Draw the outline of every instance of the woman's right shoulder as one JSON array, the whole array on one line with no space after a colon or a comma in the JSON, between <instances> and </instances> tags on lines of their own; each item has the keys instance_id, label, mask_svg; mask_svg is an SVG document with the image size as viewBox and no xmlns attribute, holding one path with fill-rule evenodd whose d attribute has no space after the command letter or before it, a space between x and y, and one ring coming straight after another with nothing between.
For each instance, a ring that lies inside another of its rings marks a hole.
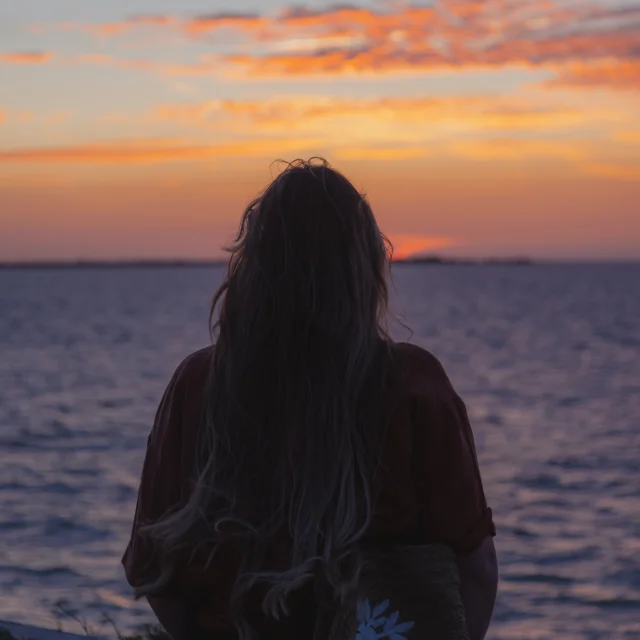
<instances>
[{"instance_id":1,"label":"woman's right shoulder","mask_svg":"<svg viewBox=\"0 0 640 640\"><path fill-rule=\"evenodd\" d=\"M399 378L403 391L411 395L429 395L436 394L447 399L455 396L455 392L442 364L438 358L429 351L415 344L406 342L395 342L390 345L394 368Z\"/></svg>"}]
</instances>

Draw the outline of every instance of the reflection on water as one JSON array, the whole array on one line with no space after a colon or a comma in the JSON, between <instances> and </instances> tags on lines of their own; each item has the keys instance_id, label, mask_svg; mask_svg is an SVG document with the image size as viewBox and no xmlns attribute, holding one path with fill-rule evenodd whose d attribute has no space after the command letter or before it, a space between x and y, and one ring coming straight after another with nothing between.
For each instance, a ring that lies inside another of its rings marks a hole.
<instances>
[{"instance_id":1,"label":"reflection on water","mask_svg":"<svg viewBox=\"0 0 640 640\"><path fill-rule=\"evenodd\" d=\"M401 265L395 269L399 309L414 332L413 341L427 347L441 359L468 406L473 423L489 501L496 514L502 583L491 639L552 638L590 640L640 638L640 266L575 266L489 267ZM147 607L131 600L118 563L129 533L146 437L162 390L176 365L188 353L208 343L206 321L209 299L222 274L213 268L0 271L0 618L52 626L54 602L66 598L96 624L105 611L124 629L150 619Z\"/></svg>"}]
</instances>

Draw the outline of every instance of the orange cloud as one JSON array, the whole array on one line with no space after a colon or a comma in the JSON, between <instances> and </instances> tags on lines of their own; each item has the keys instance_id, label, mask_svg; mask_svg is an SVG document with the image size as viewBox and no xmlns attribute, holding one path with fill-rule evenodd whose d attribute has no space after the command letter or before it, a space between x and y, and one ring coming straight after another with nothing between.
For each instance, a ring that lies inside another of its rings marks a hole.
<instances>
[{"instance_id":1,"label":"orange cloud","mask_svg":"<svg viewBox=\"0 0 640 640\"><path fill-rule=\"evenodd\" d=\"M192 35L201 35L216 30L228 28L244 31L252 31L268 27L271 22L269 18L254 14L217 13L219 14L201 15L187 21L183 25L183 29L188 33Z\"/></svg>"},{"instance_id":2,"label":"orange cloud","mask_svg":"<svg viewBox=\"0 0 640 640\"><path fill-rule=\"evenodd\" d=\"M217 70L214 63L215 56L203 55L200 62L189 64L178 64L162 63L141 59L127 59L117 58L109 54L95 53L89 54L83 54L68 58L66 62L72 65L88 65L107 66L119 69L146 71L167 77L194 76L205 76L215 74Z\"/></svg>"},{"instance_id":3,"label":"orange cloud","mask_svg":"<svg viewBox=\"0 0 640 640\"><path fill-rule=\"evenodd\" d=\"M640 45L640 7L615 8L586 2L571 6L549 0L536 0L523 8L522 3L505 0L444 0L436 5L426 7L406 6L392 13L381 13L358 7L346 6L317 11L293 9L274 19L269 30L269 39L302 43L311 40L316 48L291 46L287 51L273 51L261 56L242 54L228 56L227 62L238 67L239 71L254 77L332 75L351 73L377 73L477 67L486 68L508 65L545 66L553 62L576 60L598 60L605 56L623 60L635 59ZM324 46L323 40L339 36L351 37L343 46Z\"/></svg>"},{"instance_id":4,"label":"orange cloud","mask_svg":"<svg viewBox=\"0 0 640 640\"><path fill-rule=\"evenodd\" d=\"M399 128L409 124L420 125L428 121L432 126L445 125L452 130L521 130L567 128L590 121L614 116L601 110L594 112L550 105L539 106L520 99L486 95L426 97L366 99L347 99L307 96L293 96L256 101L240 101L226 100L160 105L147 117L151 120L167 120L186 125L202 125L219 124L224 117L247 119L260 127L288 131L323 125L327 131L344 128L344 119L353 119L361 129L369 121L390 123ZM336 125L337 118L343 120Z\"/></svg>"},{"instance_id":5,"label":"orange cloud","mask_svg":"<svg viewBox=\"0 0 640 640\"><path fill-rule=\"evenodd\" d=\"M147 63L147 68L169 75L190 75L216 72L257 77L331 75L469 68L493 68L511 65L534 67L548 67L563 63L598 61L605 59L635 61L640 47L640 6L604 5L591 0L570 4L556 0L534 0L526 3L513 0L443 0L429 6L398 5L394 11L381 12L352 5L335 5L326 9L314 10L299 7L287 8L272 16L253 13L216 13L181 19L170 16L135 16L125 21L92 25L62 25L102 35L120 35L138 26L169 27L195 37L230 28L240 37L239 46L243 48L246 38L267 48L263 55L248 54L239 48L225 57L212 59L210 64L166 65L164 69ZM558 83L565 77L569 83L575 76L561 74ZM626 73L620 83L626 85Z\"/></svg>"},{"instance_id":6,"label":"orange cloud","mask_svg":"<svg viewBox=\"0 0 640 640\"><path fill-rule=\"evenodd\" d=\"M231 54L225 63L237 66L236 71L255 77L337 75L348 73L378 73L463 68L489 68L507 65L544 66L550 63L580 59L598 60L605 56L623 60L635 59L640 43L640 7L607 7L588 2L571 6L553 0L536 0L523 7L521 2L506 0L444 0L436 5L426 7L406 6L388 14L353 6L336 6L323 10L296 8L283 11L265 27L264 21L250 20L242 26L257 41L271 41L271 51L264 55ZM336 38L343 38L343 44L336 44Z\"/></svg>"},{"instance_id":7,"label":"orange cloud","mask_svg":"<svg viewBox=\"0 0 640 640\"><path fill-rule=\"evenodd\" d=\"M192 144L181 140L163 139L142 139L101 142L63 147L23 148L0 151L0 163L70 163L145 164L192 161L231 157L243 157L252 158L275 157L285 152L296 152L316 148L322 142L317 140L266 139L246 140L215 145Z\"/></svg>"},{"instance_id":8,"label":"orange cloud","mask_svg":"<svg viewBox=\"0 0 640 640\"><path fill-rule=\"evenodd\" d=\"M347 5L337 5L323 10L314 10L298 7L283 10L272 26L272 37L299 37L307 35L314 35L321 40L325 38L329 39L338 36L355 38L361 36L369 40L384 41L390 38L398 40L411 39L412 35L422 31L423 38L429 29L443 29L447 26L439 12L432 7L406 6L395 12L378 12L367 8Z\"/></svg>"},{"instance_id":9,"label":"orange cloud","mask_svg":"<svg viewBox=\"0 0 640 640\"><path fill-rule=\"evenodd\" d=\"M608 59L594 63L576 62L572 63L560 69L557 76L546 83L550 86L601 86L640 91L640 60L624 60Z\"/></svg>"},{"instance_id":10,"label":"orange cloud","mask_svg":"<svg viewBox=\"0 0 640 640\"><path fill-rule=\"evenodd\" d=\"M451 142L448 148L451 153L471 159L478 160L490 160L497 159L516 160L534 157L552 157L570 160L588 160L589 152L584 146L573 141L561 140L540 140L499 138L491 140L458 140Z\"/></svg>"},{"instance_id":11,"label":"orange cloud","mask_svg":"<svg viewBox=\"0 0 640 640\"><path fill-rule=\"evenodd\" d=\"M188 125L204 123L213 115L221 111L221 101L207 101L202 103L172 104L159 105L145 118L150 121L158 120L165 121L170 121Z\"/></svg>"},{"instance_id":12,"label":"orange cloud","mask_svg":"<svg viewBox=\"0 0 640 640\"><path fill-rule=\"evenodd\" d=\"M138 15L122 21L95 24L89 23L63 23L57 26L64 30L77 30L104 37L119 36L139 26L174 27L196 37L219 30L230 29L255 36L259 40L266 40L294 35L300 29L320 29L324 32L331 32L338 28L344 36L345 29L354 34L354 29L365 27L381 33L384 28L396 26L403 22L404 12L398 15L378 13L365 9L343 5L320 11L312 11L301 8L285 8L276 16L268 16L255 13L243 13L225 12L197 15L187 19L181 19L165 15ZM433 11L413 8L407 10L414 20L420 15L428 13L433 16ZM32 28L42 29L42 25L33 25Z\"/></svg>"},{"instance_id":13,"label":"orange cloud","mask_svg":"<svg viewBox=\"0 0 640 640\"><path fill-rule=\"evenodd\" d=\"M336 158L340 160L390 161L417 159L426 157L431 154L428 148L415 146L413 147L405 147L399 146L397 147L356 147L352 148L336 149L335 154Z\"/></svg>"},{"instance_id":14,"label":"orange cloud","mask_svg":"<svg viewBox=\"0 0 640 640\"><path fill-rule=\"evenodd\" d=\"M79 31L104 38L111 37L120 36L128 32L137 27L165 27L173 24L177 20L171 16L161 15L136 15L126 20L120 21L94 24L90 23L73 23L69 22L60 24L59 27L63 30L70 30ZM33 25L41 28L43 25Z\"/></svg>"},{"instance_id":15,"label":"orange cloud","mask_svg":"<svg viewBox=\"0 0 640 640\"><path fill-rule=\"evenodd\" d=\"M607 178L623 181L628 181L636 183L640 182L640 162L636 161L635 163L616 164L612 163L592 162L585 164L584 170L594 175Z\"/></svg>"},{"instance_id":16,"label":"orange cloud","mask_svg":"<svg viewBox=\"0 0 640 640\"><path fill-rule=\"evenodd\" d=\"M168 29L196 38L231 29L236 39L225 43L226 51L181 64L153 62L146 60L112 60L108 63L117 68L136 69L170 77L222 75L232 79L392 74L516 67L548 70L556 74L548 86L603 85L622 89L638 87L637 53L640 49L640 6L605 4L591 0L569 3L559 0L442 0L429 6L415 6L402 3L386 13L345 3L318 10L290 6L271 16L254 13L212 13L184 18L167 15L137 15L121 21L98 24L64 23L61 28L79 30L102 37L121 36L139 28ZM258 45L263 53L247 52L247 43ZM83 58L86 63L107 64L90 55Z\"/></svg>"},{"instance_id":17,"label":"orange cloud","mask_svg":"<svg viewBox=\"0 0 640 640\"><path fill-rule=\"evenodd\" d=\"M0 124L11 120L12 123L26 123L33 122L37 117L37 114L31 110L24 110L12 111L10 116L7 112L0 109ZM37 118L41 121L42 122L48 124L58 124L68 120L70 114L67 112L62 112L58 111L48 114L44 114Z\"/></svg>"},{"instance_id":18,"label":"orange cloud","mask_svg":"<svg viewBox=\"0 0 640 640\"><path fill-rule=\"evenodd\" d=\"M464 68L488 69L509 66L520 66L531 68L552 66L560 62L576 60L600 60L603 56L628 62L628 67L622 67L623 75L612 74L616 87L625 82L632 76L635 63L631 60L640 46L640 23L636 31L608 34L584 34L577 36L565 36L539 40L535 39L505 40L491 47L481 48L470 34L457 34L448 40L444 36L442 48L429 43L423 31L420 38L408 37L400 44L389 39L371 41L355 46L329 47L291 53L273 53L261 56L242 54L228 56L224 62L233 66L227 71L230 76L242 74L252 77L272 77L387 73L447 70L458 70ZM561 73L556 84L561 84L565 76ZM569 84L575 82L571 75L566 77Z\"/></svg>"},{"instance_id":19,"label":"orange cloud","mask_svg":"<svg viewBox=\"0 0 640 640\"><path fill-rule=\"evenodd\" d=\"M22 52L0 53L0 62L8 64L40 64L48 62L52 60L54 56L52 53L39 51L24 51Z\"/></svg>"},{"instance_id":20,"label":"orange cloud","mask_svg":"<svg viewBox=\"0 0 640 640\"><path fill-rule=\"evenodd\" d=\"M454 238L403 234L389 235L389 239L394 247L393 256L396 259L404 259L422 254L429 251L451 247L456 244Z\"/></svg>"},{"instance_id":21,"label":"orange cloud","mask_svg":"<svg viewBox=\"0 0 640 640\"><path fill-rule=\"evenodd\" d=\"M271 20L258 14L219 13L215 14L200 15L187 19L180 19L174 16L159 14L139 14L124 20L104 23L84 23L68 22L59 24L58 28L65 30L74 30L102 38L122 36L140 28L174 28L193 36L198 36L209 33L215 30L231 28L240 31L252 31L269 25ZM32 25L32 29L42 30L44 25Z\"/></svg>"},{"instance_id":22,"label":"orange cloud","mask_svg":"<svg viewBox=\"0 0 640 640\"><path fill-rule=\"evenodd\" d=\"M226 62L239 68L242 73L250 77L308 76L318 75L341 75L347 73L374 73L420 69L424 70L435 67L432 61L421 60L416 57L410 59L403 55L390 55L389 46L381 45L353 51L349 49L320 51L307 55L274 54L260 57L248 55L229 55ZM229 75L233 77L233 69L229 69Z\"/></svg>"}]
</instances>

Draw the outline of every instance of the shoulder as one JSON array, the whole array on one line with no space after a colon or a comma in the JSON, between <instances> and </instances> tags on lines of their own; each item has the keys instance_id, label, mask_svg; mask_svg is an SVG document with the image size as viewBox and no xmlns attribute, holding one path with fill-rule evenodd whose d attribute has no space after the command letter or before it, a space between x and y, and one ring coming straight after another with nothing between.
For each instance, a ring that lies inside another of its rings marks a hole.
<instances>
[{"instance_id":1,"label":"shoulder","mask_svg":"<svg viewBox=\"0 0 640 640\"><path fill-rule=\"evenodd\" d=\"M411 396L426 396L437 397L443 400L450 400L456 397L456 393L442 364L438 358L425 349L417 345L405 342L399 342L391 344L391 351L395 370L403 390Z\"/></svg>"},{"instance_id":2,"label":"shoulder","mask_svg":"<svg viewBox=\"0 0 640 640\"><path fill-rule=\"evenodd\" d=\"M183 429L184 424L190 423L198 411L208 379L213 348L210 346L199 350L185 357L176 368L165 390L157 410L153 433L160 438L159 434ZM180 425L179 429L176 425Z\"/></svg>"},{"instance_id":3,"label":"shoulder","mask_svg":"<svg viewBox=\"0 0 640 640\"><path fill-rule=\"evenodd\" d=\"M183 359L178 367L177 371L181 372L183 375L187 375L205 367L208 367L213 356L214 350L214 345L210 345L192 353Z\"/></svg>"},{"instance_id":4,"label":"shoulder","mask_svg":"<svg viewBox=\"0 0 640 640\"><path fill-rule=\"evenodd\" d=\"M431 353L418 345L406 342L393 342L391 348L396 360L402 362L404 366L411 369L416 372L433 375L441 375L445 373L442 365L438 359Z\"/></svg>"},{"instance_id":5,"label":"shoulder","mask_svg":"<svg viewBox=\"0 0 640 640\"><path fill-rule=\"evenodd\" d=\"M171 383L176 389L185 390L204 385L207 379L209 373L214 350L214 346L212 345L193 352L182 360L174 372Z\"/></svg>"}]
</instances>

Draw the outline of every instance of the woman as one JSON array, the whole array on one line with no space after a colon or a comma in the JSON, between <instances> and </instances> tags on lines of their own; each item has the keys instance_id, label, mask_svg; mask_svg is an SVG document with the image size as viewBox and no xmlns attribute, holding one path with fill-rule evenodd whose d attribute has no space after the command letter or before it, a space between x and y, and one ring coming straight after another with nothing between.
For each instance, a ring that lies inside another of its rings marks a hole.
<instances>
[{"instance_id":1,"label":"woman","mask_svg":"<svg viewBox=\"0 0 640 640\"><path fill-rule=\"evenodd\" d=\"M492 614L497 581L491 510L486 505L466 410L438 361L420 347L392 341L383 328L387 302L386 274L390 253L365 197L324 161L294 162L245 210L225 280L213 301L211 319L217 342L185 359L175 373L161 401L149 439L131 540L122 561L137 597L145 597L174 640L202 638L246 638L310 639L313 633L314 577L320 574L336 593L347 593L356 583L359 544L446 542L458 553L463 603L472 640L483 639Z\"/></svg>"}]
</instances>

